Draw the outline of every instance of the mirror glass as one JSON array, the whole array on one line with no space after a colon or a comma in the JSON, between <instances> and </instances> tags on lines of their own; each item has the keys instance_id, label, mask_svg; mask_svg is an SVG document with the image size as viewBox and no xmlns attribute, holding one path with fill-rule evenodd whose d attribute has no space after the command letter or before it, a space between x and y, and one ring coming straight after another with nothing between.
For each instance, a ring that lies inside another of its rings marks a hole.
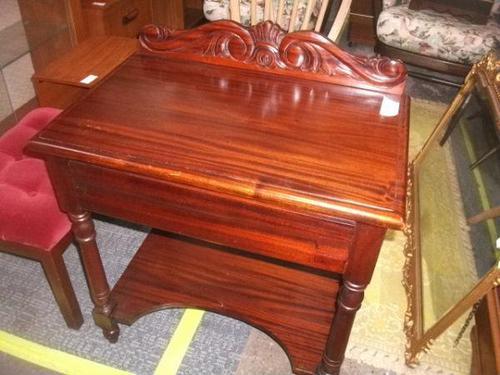
<instances>
[{"instance_id":1,"label":"mirror glass","mask_svg":"<svg viewBox=\"0 0 500 375\"><path fill-rule=\"evenodd\" d=\"M499 256L495 246L500 233L500 219L497 211L500 206L500 163L499 134L485 101L479 97L480 93L473 92L466 100L448 126L429 147L426 153L419 163L417 177L418 181L419 223L422 281L422 305L423 327L426 331L474 287L479 279L490 270Z\"/></svg>"}]
</instances>

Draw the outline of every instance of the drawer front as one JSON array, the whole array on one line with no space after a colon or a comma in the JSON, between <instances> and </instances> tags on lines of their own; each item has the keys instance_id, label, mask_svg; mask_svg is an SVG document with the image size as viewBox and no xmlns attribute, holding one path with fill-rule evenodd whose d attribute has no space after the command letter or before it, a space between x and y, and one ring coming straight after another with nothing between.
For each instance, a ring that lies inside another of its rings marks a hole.
<instances>
[{"instance_id":1,"label":"drawer front","mask_svg":"<svg viewBox=\"0 0 500 375\"><path fill-rule=\"evenodd\" d=\"M88 210L184 235L274 258L318 269L339 273L343 272L354 233L354 223L343 221L334 221L293 212L279 208L272 208L248 199L167 182L115 170L91 166L78 162L70 162L70 168L80 203Z\"/></svg>"},{"instance_id":2,"label":"drawer front","mask_svg":"<svg viewBox=\"0 0 500 375\"><path fill-rule=\"evenodd\" d=\"M89 33L93 36L99 36L108 35L127 37L136 37L144 25L152 23L151 6L151 0L120 0L109 6L101 8L92 5L84 9L89 29Z\"/></svg>"}]
</instances>

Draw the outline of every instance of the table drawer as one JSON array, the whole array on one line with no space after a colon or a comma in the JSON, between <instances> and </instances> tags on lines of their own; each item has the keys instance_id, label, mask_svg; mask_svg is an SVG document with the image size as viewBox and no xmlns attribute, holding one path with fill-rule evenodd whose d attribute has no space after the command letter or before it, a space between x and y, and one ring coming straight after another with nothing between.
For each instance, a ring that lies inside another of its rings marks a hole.
<instances>
[{"instance_id":1,"label":"table drawer","mask_svg":"<svg viewBox=\"0 0 500 375\"><path fill-rule=\"evenodd\" d=\"M337 273L343 273L354 232L354 223L346 221L333 220L301 214L278 208L272 208L246 198L241 198L225 194L157 180L130 173L126 173L71 161L70 166L71 172L81 204L90 211L156 227L160 229L188 236L274 258Z\"/></svg>"}]
</instances>

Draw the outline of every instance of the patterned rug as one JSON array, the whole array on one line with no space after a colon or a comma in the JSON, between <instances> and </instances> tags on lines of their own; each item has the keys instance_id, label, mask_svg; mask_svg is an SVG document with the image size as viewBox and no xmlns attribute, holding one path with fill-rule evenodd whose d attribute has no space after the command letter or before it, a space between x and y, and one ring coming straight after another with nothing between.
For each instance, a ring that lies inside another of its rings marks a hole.
<instances>
[{"instance_id":1,"label":"patterned rug","mask_svg":"<svg viewBox=\"0 0 500 375\"><path fill-rule=\"evenodd\" d=\"M199 325L194 325L192 337L181 337L186 343L186 350L181 352L171 347L184 311L179 309L160 311L143 317L131 327L123 327L118 343L110 345L94 325L90 316L91 306L83 273L76 250L72 245L64 256L86 322L78 332L66 328L38 263L0 253L0 333L10 334L53 349L108 366L102 374L123 373L113 372L111 368L136 374L191 375L291 375L290 366L285 354L277 344L264 334L241 322L211 313L204 313ZM470 345L467 334L456 349L451 345L462 322L457 323L433 345L431 352L423 357L421 365L413 370L404 365L405 337L403 331L403 319L406 307L406 297L401 282L402 277L404 236L398 232L389 232L386 238L372 282L368 288L363 306L356 318L347 352L342 374L361 375L373 374L464 375L469 373ZM147 233L145 229L119 223L96 220L98 241L110 284L115 283ZM444 106L418 100L413 100L411 116L411 141L413 154L443 113ZM0 353L0 373L37 374L55 373L44 369L35 368L28 371L20 361ZM54 366L46 365L47 358L34 359L29 353L23 358L62 373L85 374L84 370L74 366L69 371L54 359ZM4 348L0 335L0 352Z\"/></svg>"}]
</instances>

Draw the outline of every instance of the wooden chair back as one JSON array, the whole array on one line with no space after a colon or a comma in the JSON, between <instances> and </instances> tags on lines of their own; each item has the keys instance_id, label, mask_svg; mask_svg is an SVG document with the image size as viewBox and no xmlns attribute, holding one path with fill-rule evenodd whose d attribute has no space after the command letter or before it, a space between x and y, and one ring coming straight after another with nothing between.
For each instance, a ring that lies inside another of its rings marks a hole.
<instances>
[{"instance_id":1,"label":"wooden chair back","mask_svg":"<svg viewBox=\"0 0 500 375\"><path fill-rule=\"evenodd\" d=\"M327 10L329 0L291 0L293 3L287 31L291 32L299 30L307 30L313 18L313 11L318 1L322 2L314 26L314 31L319 32ZM287 4L287 0L264 0L264 8L263 17L258 17L257 13L258 0L248 0L250 3L250 24L254 25L261 21L270 20L283 26L286 15L285 11ZM230 16L231 20L241 23L240 0L230 0ZM304 16L299 25L299 5L306 1L306 7Z\"/></svg>"}]
</instances>

